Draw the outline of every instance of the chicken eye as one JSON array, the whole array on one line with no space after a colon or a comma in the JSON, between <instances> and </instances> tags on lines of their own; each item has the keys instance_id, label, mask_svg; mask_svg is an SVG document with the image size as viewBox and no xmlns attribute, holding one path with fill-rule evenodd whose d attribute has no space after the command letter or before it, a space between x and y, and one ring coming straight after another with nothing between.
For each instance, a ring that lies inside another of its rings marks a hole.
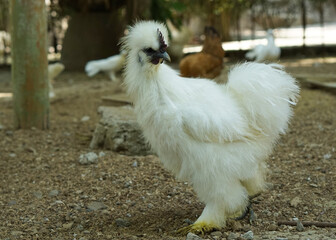
<instances>
[{"instance_id":1,"label":"chicken eye","mask_svg":"<svg viewBox=\"0 0 336 240\"><path fill-rule=\"evenodd\" d=\"M144 48L144 52L147 54L152 54L156 52L154 49L150 48L146 48L145 50Z\"/></svg>"}]
</instances>

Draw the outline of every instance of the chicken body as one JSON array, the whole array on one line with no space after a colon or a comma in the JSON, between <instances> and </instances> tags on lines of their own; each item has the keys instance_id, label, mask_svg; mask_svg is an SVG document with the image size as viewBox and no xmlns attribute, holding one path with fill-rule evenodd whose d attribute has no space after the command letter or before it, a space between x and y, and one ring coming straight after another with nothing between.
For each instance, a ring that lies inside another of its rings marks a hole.
<instances>
[{"instance_id":1,"label":"chicken body","mask_svg":"<svg viewBox=\"0 0 336 240\"><path fill-rule=\"evenodd\" d=\"M85 70L88 76L91 77L102 71L106 73L112 81L117 81L116 73L122 70L123 67L125 63L125 57L126 53L125 52L121 52L120 54L109 57L109 58L98 60L89 61L86 65Z\"/></svg>"},{"instance_id":2,"label":"chicken body","mask_svg":"<svg viewBox=\"0 0 336 240\"><path fill-rule=\"evenodd\" d=\"M267 45L259 45L255 46L255 48L250 51L246 53L245 57L250 60L254 60L253 59L257 62L271 61L278 60L280 56L281 52L281 49L275 45L274 37L273 35L273 31L268 29L267 34Z\"/></svg>"},{"instance_id":3,"label":"chicken body","mask_svg":"<svg viewBox=\"0 0 336 240\"><path fill-rule=\"evenodd\" d=\"M219 35L216 30L210 27L206 27L205 30L206 39L205 40L202 51L200 53L192 54L187 56L182 59L179 65L181 74L181 76L186 77L200 77L213 79L220 75L221 71L223 67L223 58L225 53L222 47L221 39Z\"/></svg>"},{"instance_id":4,"label":"chicken body","mask_svg":"<svg viewBox=\"0 0 336 240\"><path fill-rule=\"evenodd\" d=\"M193 79L180 77L177 73L168 66L162 63L161 59L166 59L165 50L157 36L157 30L167 39L167 32L164 25L154 22L139 22L131 30L129 34L123 41L123 48L128 51L125 73L125 82L128 93L133 100L135 113L145 136L158 155L163 165L180 179L191 182L199 198L206 205L201 215L187 231L208 231L225 226L226 221L229 216L244 209L247 205L248 197L262 191L265 185L265 169L264 162L271 152L274 144L280 135L287 129L288 121L292 114L291 104L295 99L299 91L294 79L281 70L278 65L269 65L254 63L246 63L236 67L230 72L228 84L220 85L210 80L197 78ZM149 48L158 53L149 54ZM159 61L154 60L159 55Z\"/></svg>"}]
</instances>

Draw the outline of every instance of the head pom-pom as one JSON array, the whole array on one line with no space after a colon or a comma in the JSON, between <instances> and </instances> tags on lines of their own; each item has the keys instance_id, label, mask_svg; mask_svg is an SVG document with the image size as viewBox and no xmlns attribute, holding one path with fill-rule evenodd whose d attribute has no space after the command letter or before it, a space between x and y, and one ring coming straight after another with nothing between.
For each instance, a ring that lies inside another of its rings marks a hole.
<instances>
[{"instance_id":1,"label":"head pom-pom","mask_svg":"<svg viewBox=\"0 0 336 240\"><path fill-rule=\"evenodd\" d=\"M159 38L160 50L165 51L167 47L167 45L164 40L164 38L160 30L158 29L157 28L158 38Z\"/></svg>"}]
</instances>

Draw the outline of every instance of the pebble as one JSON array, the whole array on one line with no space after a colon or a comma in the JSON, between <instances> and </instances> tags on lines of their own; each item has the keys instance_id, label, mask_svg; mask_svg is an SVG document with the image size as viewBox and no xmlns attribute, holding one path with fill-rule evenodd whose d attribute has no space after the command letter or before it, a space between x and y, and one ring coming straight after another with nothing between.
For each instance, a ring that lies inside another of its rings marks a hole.
<instances>
[{"instance_id":1,"label":"pebble","mask_svg":"<svg viewBox=\"0 0 336 240\"><path fill-rule=\"evenodd\" d=\"M227 240L235 240L240 236L236 233L230 232L230 233L227 238Z\"/></svg>"},{"instance_id":2,"label":"pebble","mask_svg":"<svg viewBox=\"0 0 336 240\"><path fill-rule=\"evenodd\" d=\"M98 162L98 156L97 154L93 152L88 152L90 153L82 154L80 155L79 159L79 163L84 165L96 163Z\"/></svg>"},{"instance_id":3,"label":"pebble","mask_svg":"<svg viewBox=\"0 0 336 240\"><path fill-rule=\"evenodd\" d=\"M138 162L136 161L134 161L132 165L134 167L138 167Z\"/></svg>"},{"instance_id":4,"label":"pebble","mask_svg":"<svg viewBox=\"0 0 336 240\"><path fill-rule=\"evenodd\" d=\"M0 126L0 130L4 129L4 127L1 123Z\"/></svg>"},{"instance_id":5,"label":"pebble","mask_svg":"<svg viewBox=\"0 0 336 240\"><path fill-rule=\"evenodd\" d=\"M210 234L210 235L214 237L221 237L223 235L222 232L218 231L215 231Z\"/></svg>"},{"instance_id":6,"label":"pebble","mask_svg":"<svg viewBox=\"0 0 336 240\"><path fill-rule=\"evenodd\" d=\"M33 195L38 199L42 199L42 192L40 191L35 191L37 192L33 192Z\"/></svg>"},{"instance_id":7,"label":"pebble","mask_svg":"<svg viewBox=\"0 0 336 240\"><path fill-rule=\"evenodd\" d=\"M130 226L130 222L126 220L121 218L117 218L115 221L116 225L119 227L128 227Z\"/></svg>"},{"instance_id":8,"label":"pebble","mask_svg":"<svg viewBox=\"0 0 336 240\"><path fill-rule=\"evenodd\" d=\"M59 192L58 190L52 190L49 192L49 196L52 197L58 196Z\"/></svg>"},{"instance_id":9,"label":"pebble","mask_svg":"<svg viewBox=\"0 0 336 240\"><path fill-rule=\"evenodd\" d=\"M298 197L293 198L290 202L290 204L291 206L296 208L298 205L299 204L301 203L301 199Z\"/></svg>"},{"instance_id":10,"label":"pebble","mask_svg":"<svg viewBox=\"0 0 336 240\"><path fill-rule=\"evenodd\" d=\"M189 232L187 235L186 240L204 240L202 238L197 235L193 233Z\"/></svg>"},{"instance_id":11,"label":"pebble","mask_svg":"<svg viewBox=\"0 0 336 240\"><path fill-rule=\"evenodd\" d=\"M67 230L71 229L74 223L75 222L68 222L70 223L66 223L62 225L62 228L66 230Z\"/></svg>"},{"instance_id":12,"label":"pebble","mask_svg":"<svg viewBox=\"0 0 336 240\"><path fill-rule=\"evenodd\" d=\"M304 227L300 220L295 221L297 222L297 223L296 227L297 231L301 232L304 231Z\"/></svg>"},{"instance_id":13,"label":"pebble","mask_svg":"<svg viewBox=\"0 0 336 240\"><path fill-rule=\"evenodd\" d=\"M95 202L90 202L87 207L89 210L94 211L105 209L108 207L104 204L105 203L99 202L93 201Z\"/></svg>"},{"instance_id":14,"label":"pebble","mask_svg":"<svg viewBox=\"0 0 336 240\"><path fill-rule=\"evenodd\" d=\"M283 238L279 237L281 238L277 238L274 240L288 240L288 238Z\"/></svg>"},{"instance_id":15,"label":"pebble","mask_svg":"<svg viewBox=\"0 0 336 240\"><path fill-rule=\"evenodd\" d=\"M268 230L271 231L276 231L278 228L278 226L274 224L270 224L272 225L269 225Z\"/></svg>"},{"instance_id":16,"label":"pebble","mask_svg":"<svg viewBox=\"0 0 336 240\"><path fill-rule=\"evenodd\" d=\"M13 131L8 130L7 132L6 130L6 135L9 136L13 136Z\"/></svg>"},{"instance_id":17,"label":"pebble","mask_svg":"<svg viewBox=\"0 0 336 240\"><path fill-rule=\"evenodd\" d=\"M247 240L253 240L254 239L254 235L252 231L251 230L247 232L242 235L243 238Z\"/></svg>"},{"instance_id":18,"label":"pebble","mask_svg":"<svg viewBox=\"0 0 336 240\"><path fill-rule=\"evenodd\" d=\"M192 220L188 219L184 219L183 222L188 223L186 224L190 225L194 223Z\"/></svg>"},{"instance_id":19,"label":"pebble","mask_svg":"<svg viewBox=\"0 0 336 240\"><path fill-rule=\"evenodd\" d=\"M12 200L8 202L8 205L11 206L17 204L17 201L16 200Z\"/></svg>"},{"instance_id":20,"label":"pebble","mask_svg":"<svg viewBox=\"0 0 336 240\"><path fill-rule=\"evenodd\" d=\"M11 231L11 235L16 236L22 235L24 233L21 231Z\"/></svg>"},{"instance_id":21,"label":"pebble","mask_svg":"<svg viewBox=\"0 0 336 240\"><path fill-rule=\"evenodd\" d=\"M10 153L9 155L10 157L15 158L16 156L16 154L14 153Z\"/></svg>"},{"instance_id":22,"label":"pebble","mask_svg":"<svg viewBox=\"0 0 336 240\"><path fill-rule=\"evenodd\" d=\"M83 231L84 229L83 225L82 224L78 224L76 228L80 231Z\"/></svg>"},{"instance_id":23,"label":"pebble","mask_svg":"<svg viewBox=\"0 0 336 240\"><path fill-rule=\"evenodd\" d=\"M85 122L91 119L90 118L89 116L84 116L81 118L81 122Z\"/></svg>"},{"instance_id":24,"label":"pebble","mask_svg":"<svg viewBox=\"0 0 336 240\"><path fill-rule=\"evenodd\" d=\"M100 153L99 151L99 157L104 157L106 154L105 153L101 151Z\"/></svg>"}]
</instances>

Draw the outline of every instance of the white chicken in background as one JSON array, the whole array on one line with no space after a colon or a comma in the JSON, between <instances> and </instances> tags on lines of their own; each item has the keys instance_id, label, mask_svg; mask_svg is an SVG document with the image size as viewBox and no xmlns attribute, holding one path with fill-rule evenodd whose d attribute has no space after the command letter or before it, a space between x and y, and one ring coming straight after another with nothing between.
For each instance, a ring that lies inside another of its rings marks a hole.
<instances>
[{"instance_id":1,"label":"white chicken in background","mask_svg":"<svg viewBox=\"0 0 336 240\"><path fill-rule=\"evenodd\" d=\"M273 30L269 29L266 36L267 41L267 45L259 45L255 46L252 50L247 52L245 56L247 59L256 61L257 62L261 62L278 60L280 58L281 50L280 48L275 45Z\"/></svg>"},{"instance_id":2,"label":"white chicken in background","mask_svg":"<svg viewBox=\"0 0 336 240\"><path fill-rule=\"evenodd\" d=\"M177 62L180 61L184 54L183 51L184 46L188 43L191 38L192 34L188 27L184 26L181 26L180 30L174 27L174 25L169 21L167 21L167 25L170 30L171 34L171 46L168 50L168 52L173 61Z\"/></svg>"},{"instance_id":3,"label":"white chicken in background","mask_svg":"<svg viewBox=\"0 0 336 240\"><path fill-rule=\"evenodd\" d=\"M116 75L117 73L121 71L125 63L125 58L126 54L127 53L122 51L120 54L109 57L105 59L89 61L85 66L85 70L88 76L91 77L95 75L99 72L105 72L109 77L112 81L116 82L118 79Z\"/></svg>"},{"instance_id":4,"label":"white chicken in background","mask_svg":"<svg viewBox=\"0 0 336 240\"><path fill-rule=\"evenodd\" d=\"M49 97L51 98L55 97L55 94L53 86L54 79L63 71L65 67L64 66L62 63L55 63L53 64L49 64L48 67L48 73L49 91Z\"/></svg>"},{"instance_id":5,"label":"white chicken in background","mask_svg":"<svg viewBox=\"0 0 336 240\"><path fill-rule=\"evenodd\" d=\"M268 65L260 63L246 63L237 66L231 70L227 84L218 84L211 80L198 78L184 78L162 61L171 59L167 53L168 35L166 27L161 23L149 21L143 21L130 28L129 34L122 39L122 48L128 52L126 60L125 77L124 81L127 91L133 102L138 123L142 127L144 135L158 155L162 164L180 179L191 183L200 200L206 204L202 213L195 223L181 230L181 232L207 232L224 227L229 217L242 211L247 207L249 196L253 196L263 190L265 186L265 166L264 162L270 154L280 134L285 133L290 118L293 114L291 105L295 104L296 98L299 93L299 88L293 78L282 70L281 65Z\"/></svg>"}]
</instances>

